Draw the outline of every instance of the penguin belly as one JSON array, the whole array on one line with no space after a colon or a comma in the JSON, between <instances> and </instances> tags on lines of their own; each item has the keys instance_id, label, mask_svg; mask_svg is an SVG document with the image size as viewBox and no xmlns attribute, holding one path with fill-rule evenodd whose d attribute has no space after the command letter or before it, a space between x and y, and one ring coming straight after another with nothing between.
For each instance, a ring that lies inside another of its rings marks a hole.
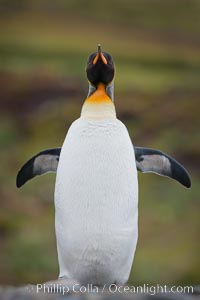
<instances>
[{"instance_id":1,"label":"penguin belly","mask_svg":"<svg viewBox=\"0 0 200 300\"><path fill-rule=\"evenodd\" d=\"M62 148L57 172L55 192L55 222L58 257L61 277L77 279L82 284L92 284L101 285L114 283L125 284L129 277L138 237L138 184L134 150L127 130L123 123L117 119L103 120L88 120L80 118L71 125L66 137Z\"/></svg>"}]
</instances>

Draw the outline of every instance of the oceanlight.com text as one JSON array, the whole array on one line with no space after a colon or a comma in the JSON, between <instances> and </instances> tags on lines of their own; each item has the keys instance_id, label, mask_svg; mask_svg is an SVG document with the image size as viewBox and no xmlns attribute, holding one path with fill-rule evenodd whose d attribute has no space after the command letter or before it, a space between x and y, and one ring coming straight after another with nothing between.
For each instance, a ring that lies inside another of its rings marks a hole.
<instances>
[{"instance_id":1,"label":"oceanlight.com text","mask_svg":"<svg viewBox=\"0 0 200 300\"><path fill-rule=\"evenodd\" d=\"M64 285L60 283L53 283L51 284L36 284L36 291L37 293L41 292L46 293L53 293L66 294L71 293L78 294L83 293L81 294L88 293L102 293L105 291L109 292L113 294L117 293L124 294L128 293L137 294L147 294L151 295L160 294L177 294L181 293L188 294L193 294L193 286L170 286L157 284L157 285L144 284L139 286L123 285L125 286L113 284L109 285L105 284L101 287L92 284L82 285L77 283L73 285L67 286L67 284Z\"/></svg>"}]
</instances>

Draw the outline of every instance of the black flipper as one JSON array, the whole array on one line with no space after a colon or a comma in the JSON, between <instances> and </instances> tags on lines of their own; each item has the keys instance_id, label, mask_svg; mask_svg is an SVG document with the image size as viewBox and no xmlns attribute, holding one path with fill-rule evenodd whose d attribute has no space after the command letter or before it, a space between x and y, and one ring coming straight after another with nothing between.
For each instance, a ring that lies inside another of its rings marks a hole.
<instances>
[{"instance_id":1,"label":"black flipper","mask_svg":"<svg viewBox=\"0 0 200 300\"><path fill-rule=\"evenodd\" d=\"M136 164L137 170L145 173L148 172L152 172L163 176L167 176L176 180L186 187L188 188L192 185L191 184L190 178L188 173L184 167L174 159L168 155L158 150L140 147L134 147L135 154L136 160Z\"/></svg>"},{"instance_id":2,"label":"black flipper","mask_svg":"<svg viewBox=\"0 0 200 300\"><path fill-rule=\"evenodd\" d=\"M56 172L57 170L61 148L54 148L56 149L51 149L45 150L40 152L25 163L19 171L17 175L16 182L17 187L19 188L29 180L35 177L35 176L44 174L48 172Z\"/></svg>"}]
</instances>

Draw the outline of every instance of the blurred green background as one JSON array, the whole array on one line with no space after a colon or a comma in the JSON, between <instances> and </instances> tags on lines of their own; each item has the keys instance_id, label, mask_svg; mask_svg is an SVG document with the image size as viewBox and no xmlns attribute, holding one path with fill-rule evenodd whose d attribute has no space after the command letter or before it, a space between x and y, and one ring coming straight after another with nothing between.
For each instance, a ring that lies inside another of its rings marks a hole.
<instances>
[{"instance_id":1,"label":"blurred green background","mask_svg":"<svg viewBox=\"0 0 200 300\"><path fill-rule=\"evenodd\" d=\"M72 121L79 117L81 107L87 93L87 82L85 74L85 65L88 54L97 50L97 43L101 43L103 50L112 54L116 62L115 99L118 117L126 124L135 145L157 148L173 156L186 166L191 175L192 187L189 191L174 181L151 174L139 174L140 193L139 206L139 241L130 280L131 284L155 283L166 284L197 284L200 278L200 236L199 165L200 149L199 145L200 77L200 1L196 0L117 0L86 1L70 0L36 0L4 1L0 0L0 85L1 89L0 134L1 160L0 175L0 240L1 244L0 267L0 283L5 284L37 283L57 278L58 270L54 225L54 210L53 199L55 174L51 174L35 179L19 190L15 187L15 176L20 166L34 154L43 149L60 146Z\"/></svg>"}]
</instances>

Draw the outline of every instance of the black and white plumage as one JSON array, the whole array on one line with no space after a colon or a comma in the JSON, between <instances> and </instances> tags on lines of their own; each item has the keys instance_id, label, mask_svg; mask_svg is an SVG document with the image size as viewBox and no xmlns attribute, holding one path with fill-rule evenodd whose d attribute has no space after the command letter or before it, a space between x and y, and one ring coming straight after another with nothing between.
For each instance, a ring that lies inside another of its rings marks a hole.
<instances>
[{"instance_id":1,"label":"black and white plumage","mask_svg":"<svg viewBox=\"0 0 200 300\"><path fill-rule=\"evenodd\" d=\"M50 149L44 150L40 152L27 161L18 172L16 182L17 187L19 188L23 185L29 180L35 177L35 176L42 175L49 172L56 172L58 164L61 148L53 148L55 149Z\"/></svg>"},{"instance_id":2,"label":"black and white plumage","mask_svg":"<svg viewBox=\"0 0 200 300\"><path fill-rule=\"evenodd\" d=\"M138 147L134 147L136 162L136 164L137 170L142 172L143 173L155 173L162 176L166 176L176 180L183 185L188 188L191 186L191 183L189 175L185 168L178 162L175 159L168 155L158 150L148 148Z\"/></svg>"},{"instance_id":3,"label":"black and white plumage","mask_svg":"<svg viewBox=\"0 0 200 300\"><path fill-rule=\"evenodd\" d=\"M154 173L159 175L168 177L176 180L183 185L188 188L191 186L191 182L190 177L186 169L178 162L170 156L158 150L148 148L140 147L134 147L136 163L137 170L143 173ZM56 172L57 170L61 149L62 148L56 148L52 149L48 149L40 152L25 163L18 173L17 178L16 184L18 188L25 184L29 180L35 177L35 176L42 175L49 172Z\"/></svg>"}]
</instances>

